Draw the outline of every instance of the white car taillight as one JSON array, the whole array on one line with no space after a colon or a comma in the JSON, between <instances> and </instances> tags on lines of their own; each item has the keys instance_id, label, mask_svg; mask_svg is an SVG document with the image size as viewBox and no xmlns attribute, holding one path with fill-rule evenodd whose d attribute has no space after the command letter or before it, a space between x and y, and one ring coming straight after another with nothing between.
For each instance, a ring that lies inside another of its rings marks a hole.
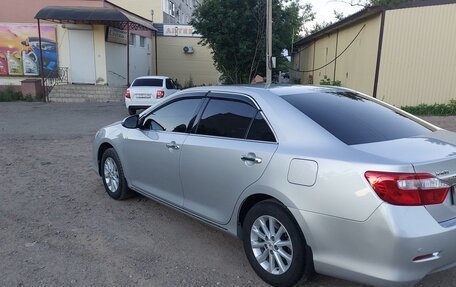
<instances>
[{"instance_id":1,"label":"white car taillight","mask_svg":"<svg viewBox=\"0 0 456 287\"><path fill-rule=\"evenodd\" d=\"M156 97L158 99L163 98L165 94L166 93L162 90L157 90Z\"/></svg>"}]
</instances>

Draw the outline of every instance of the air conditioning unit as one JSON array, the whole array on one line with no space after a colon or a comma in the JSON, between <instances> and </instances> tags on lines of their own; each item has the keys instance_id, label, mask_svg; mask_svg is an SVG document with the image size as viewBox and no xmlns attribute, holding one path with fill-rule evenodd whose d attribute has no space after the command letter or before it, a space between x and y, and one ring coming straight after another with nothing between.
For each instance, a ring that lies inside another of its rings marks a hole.
<instances>
[{"instance_id":1,"label":"air conditioning unit","mask_svg":"<svg viewBox=\"0 0 456 287\"><path fill-rule=\"evenodd\" d=\"M185 54L193 54L194 52L194 50L192 46L184 46L183 50Z\"/></svg>"}]
</instances>

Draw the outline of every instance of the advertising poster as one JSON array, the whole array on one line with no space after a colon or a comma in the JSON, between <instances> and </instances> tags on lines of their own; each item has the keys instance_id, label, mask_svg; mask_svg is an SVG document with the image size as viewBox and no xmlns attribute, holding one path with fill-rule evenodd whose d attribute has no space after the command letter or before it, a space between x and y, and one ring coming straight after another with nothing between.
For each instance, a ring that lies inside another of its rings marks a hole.
<instances>
[{"instance_id":1,"label":"advertising poster","mask_svg":"<svg viewBox=\"0 0 456 287\"><path fill-rule=\"evenodd\" d=\"M0 76L39 76L40 58L38 33L37 24L22 24L0 23ZM58 59L56 41L56 30L54 25L42 25L41 30L43 57L44 75L51 76L57 72L58 66Z\"/></svg>"}]
</instances>

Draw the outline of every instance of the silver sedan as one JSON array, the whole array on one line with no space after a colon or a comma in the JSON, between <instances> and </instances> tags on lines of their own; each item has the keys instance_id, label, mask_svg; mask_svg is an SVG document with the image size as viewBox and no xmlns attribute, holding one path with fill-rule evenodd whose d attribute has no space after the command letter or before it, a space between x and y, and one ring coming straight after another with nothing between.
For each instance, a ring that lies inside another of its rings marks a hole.
<instances>
[{"instance_id":1,"label":"silver sedan","mask_svg":"<svg viewBox=\"0 0 456 287\"><path fill-rule=\"evenodd\" d=\"M378 286L411 286L428 274L456 266L456 207L455 203L456 167L456 134L439 128L378 100L349 89L329 87L291 86L281 87L223 86L191 89L179 92L141 113L99 130L95 137L93 153L94 168L102 178L107 194L115 199L124 199L136 192L179 210L206 223L239 237L243 242L246 255L253 269L266 282L275 286L290 286L310 279L315 272Z\"/></svg>"}]
</instances>

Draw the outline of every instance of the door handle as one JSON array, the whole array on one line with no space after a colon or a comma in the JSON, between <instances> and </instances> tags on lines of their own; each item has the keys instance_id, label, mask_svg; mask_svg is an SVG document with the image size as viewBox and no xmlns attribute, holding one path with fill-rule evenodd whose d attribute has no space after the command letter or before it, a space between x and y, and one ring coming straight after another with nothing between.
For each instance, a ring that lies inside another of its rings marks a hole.
<instances>
[{"instance_id":1,"label":"door handle","mask_svg":"<svg viewBox=\"0 0 456 287\"><path fill-rule=\"evenodd\" d=\"M175 141L173 141L171 142L166 144L166 147L170 149L178 150L180 147L181 146L177 145Z\"/></svg>"},{"instance_id":2,"label":"door handle","mask_svg":"<svg viewBox=\"0 0 456 287\"><path fill-rule=\"evenodd\" d=\"M251 154L247 154L249 155L243 155L241 158L241 160L245 162L249 162L253 163L258 164L262 163L262 159Z\"/></svg>"}]
</instances>

